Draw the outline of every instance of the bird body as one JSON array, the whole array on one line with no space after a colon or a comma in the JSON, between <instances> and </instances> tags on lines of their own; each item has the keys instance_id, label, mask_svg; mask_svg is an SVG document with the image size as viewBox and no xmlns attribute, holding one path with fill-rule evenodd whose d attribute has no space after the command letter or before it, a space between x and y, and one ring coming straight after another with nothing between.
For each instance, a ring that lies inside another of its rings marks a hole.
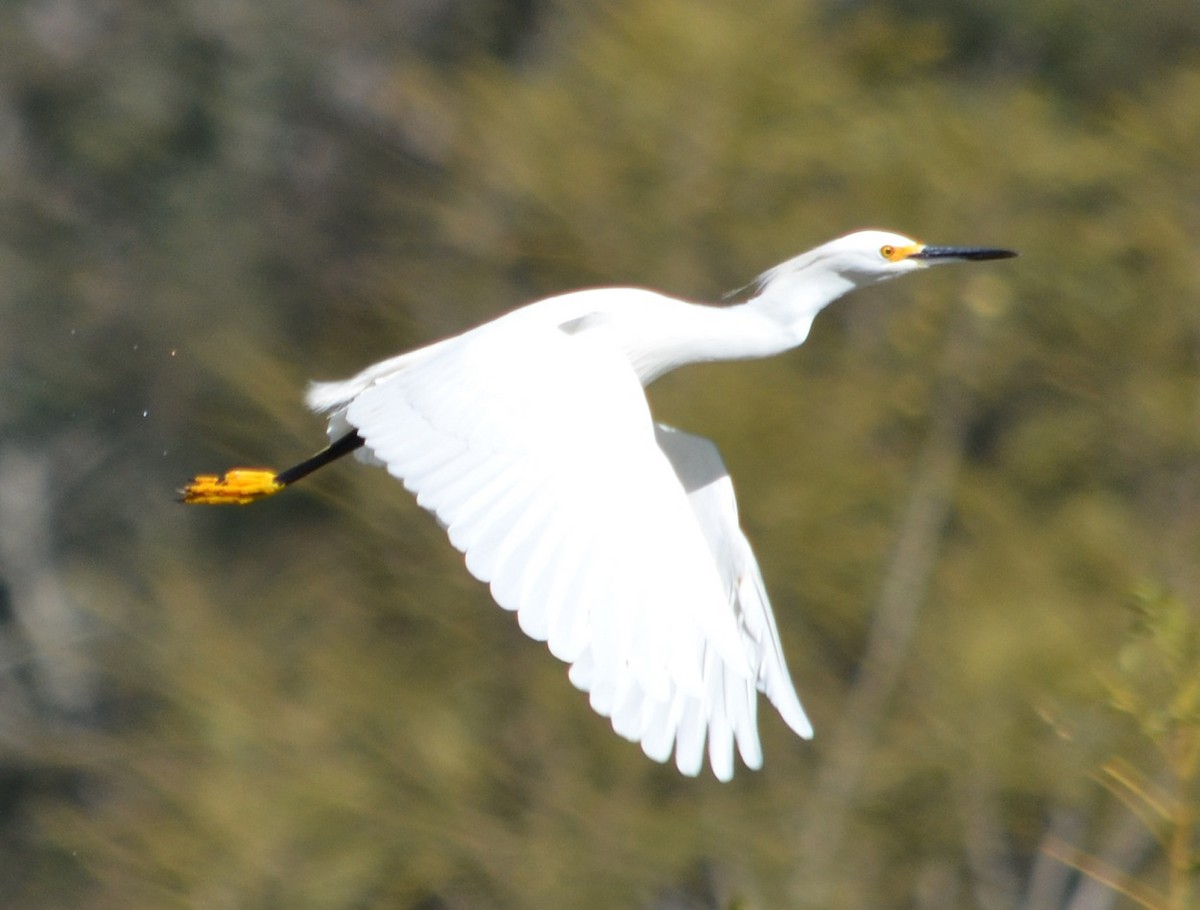
<instances>
[{"instance_id":1,"label":"bird body","mask_svg":"<svg viewBox=\"0 0 1200 910\"><path fill-rule=\"evenodd\" d=\"M440 355L447 347L470 342L482 335L518 334L549 329L570 336L602 336L615 348L620 350L643 386L687 363L769 356L803 341L815 313L802 320L783 337L776 322L744 304L725 307L688 302L645 289L613 287L575 291L530 303L460 335L373 365L345 382L313 383L306 398L310 406L322 410L419 360ZM521 358L522 340L510 350L513 358Z\"/></svg>"},{"instance_id":2,"label":"bird body","mask_svg":"<svg viewBox=\"0 0 1200 910\"><path fill-rule=\"evenodd\" d=\"M818 311L846 291L939 261L1013 256L1003 250L929 247L892 233L867 231L846 236L779 265L761 276L749 301L731 306L700 305L639 288L605 288L572 292L528 304L475 329L369 367L348 380L311 385L306 403L328 416L331 451L262 481L265 496L353 448L361 460L385 466L437 517L474 576L489 585L497 604L516 613L522 629L570 665L569 677L614 728L659 762L674 758L683 774L699 774L706 757L719 780L733 777L735 745L747 767L761 767L756 692L763 692L798 736L811 737L812 729L793 687L757 561L739 524L731 479L712 442L654 422L642 386L686 363L766 357L802 344ZM252 500L254 480L234 482L230 475L200 478L184 491L186 501L211 502ZM238 493L222 499L221 484L237 485Z\"/></svg>"}]
</instances>

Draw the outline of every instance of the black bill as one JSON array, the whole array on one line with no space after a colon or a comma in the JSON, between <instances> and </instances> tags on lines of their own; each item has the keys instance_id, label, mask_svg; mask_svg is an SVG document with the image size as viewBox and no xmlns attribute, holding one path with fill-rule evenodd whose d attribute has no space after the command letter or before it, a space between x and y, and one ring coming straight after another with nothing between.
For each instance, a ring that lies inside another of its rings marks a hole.
<instances>
[{"instance_id":1,"label":"black bill","mask_svg":"<svg viewBox=\"0 0 1200 910\"><path fill-rule=\"evenodd\" d=\"M993 248L940 246L927 245L909 257L918 260L943 260L947 259L975 261L1003 259L1017 257L1017 252L1009 250Z\"/></svg>"}]
</instances>

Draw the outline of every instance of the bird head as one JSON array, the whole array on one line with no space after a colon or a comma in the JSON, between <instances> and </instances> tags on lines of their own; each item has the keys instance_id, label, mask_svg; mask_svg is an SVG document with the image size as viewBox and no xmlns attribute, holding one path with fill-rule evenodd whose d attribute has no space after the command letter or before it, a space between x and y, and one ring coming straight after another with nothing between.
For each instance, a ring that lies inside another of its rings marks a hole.
<instances>
[{"instance_id":1,"label":"bird head","mask_svg":"<svg viewBox=\"0 0 1200 910\"><path fill-rule=\"evenodd\" d=\"M947 246L928 245L899 234L877 230L865 230L846 235L793 258L763 273L754 284L758 297L788 300L802 310L815 311L850 290L941 263L1011 258L1018 254L1010 250L984 247Z\"/></svg>"},{"instance_id":2,"label":"bird head","mask_svg":"<svg viewBox=\"0 0 1200 910\"><path fill-rule=\"evenodd\" d=\"M866 230L853 233L832 241L813 251L811 264L841 274L858 286L890 278L933 265L959 261L973 261L1011 258L1017 254L1012 251L998 248L929 245L898 234L876 230Z\"/></svg>"},{"instance_id":3,"label":"bird head","mask_svg":"<svg viewBox=\"0 0 1200 910\"><path fill-rule=\"evenodd\" d=\"M999 248L928 245L899 234L876 230L866 230L843 236L778 265L759 276L753 286L755 291L750 303L787 327L793 346L803 341L816 314L834 300L855 289L940 263L1011 258L1017 253Z\"/></svg>"}]
</instances>

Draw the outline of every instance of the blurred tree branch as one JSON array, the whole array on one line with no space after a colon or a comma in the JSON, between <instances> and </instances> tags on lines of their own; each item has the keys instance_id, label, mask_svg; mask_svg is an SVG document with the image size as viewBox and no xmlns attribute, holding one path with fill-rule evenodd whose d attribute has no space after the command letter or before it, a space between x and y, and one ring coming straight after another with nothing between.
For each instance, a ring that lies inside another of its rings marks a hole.
<instances>
[{"instance_id":1,"label":"blurred tree branch","mask_svg":"<svg viewBox=\"0 0 1200 910\"><path fill-rule=\"evenodd\" d=\"M851 817L856 809L859 785L872 760L874 748L886 709L901 679L939 553L940 542L952 508L954 491L973 413L972 377L981 361L993 318L991 302L978 299L988 285L978 284L949 331L942 352L937 391L930 408L930 422L874 612L860 669L839 712L839 724L832 732L805 810L797 848L799 863L795 892L809 906L829 907L829 885L837 879Z\"/></svg>"},{"instance_id":2,"label":"blurred tree branch","mask_svg":"<svg viewBox=\"0 0 1200 910\"><path fill-rule=\"evenodd\" d=\"M50 512L55 499L50 481L51 471L47 457L10 447L0 448L0 578L6 587L13 623L3 650L15 663L6 674L19 679L19 668L30 672L34 705L60 715L80 715L93 701L92 681L80 642L80 617L59 577L53 551L54 534ZM22 687L5 687L10 694Z\"/></svg>"},{"instance_id":3,"label":"blurred tree branch","mask_svg":"<svg viewBox=\"0 0 1200 910\"><path fill-rule=\"evenodd\" d=\"M1104 763L1094 777L1127 811L1126 835L1117 842L1120 852L1091 853L1052 836L1042 846L1046 853L1147 910L1187 910L1194 905L1196 868L1200 860L1196 844L1200 811L1200 622L1180 599L1151 588L1138 593L1132 606L1138 619L1113 668L1105 673L1111 706L1134 722L1142 745L1150 746L1150 756L1139 755L1137 762L1152 761L1161 768L1151 773L1126 756L1117 756ZM1149 873L1136 874L1148 849L1157 846L1166 868L1164 886L1158 889L1147 882Z\"/></svg>"}]
</instances>

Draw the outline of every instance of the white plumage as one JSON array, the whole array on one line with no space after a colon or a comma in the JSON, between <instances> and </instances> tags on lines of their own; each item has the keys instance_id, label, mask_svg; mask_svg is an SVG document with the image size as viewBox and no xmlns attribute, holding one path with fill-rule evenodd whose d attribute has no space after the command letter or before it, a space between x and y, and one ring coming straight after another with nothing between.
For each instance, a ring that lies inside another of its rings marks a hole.
<instances>
[{"instance_id":1,"label":"white plumage","mask_svg":"<svg viewBox=\"0 0 1200 910\"><path fill-rule=\"evenodd\" d=\"M759 567L739 523L731 480L713 443L653 422L642 386L686 362L768 356L803 343L816 312L845 291L941 260L1002 258L1006 251L927 247L897 235L873 231L851 234L766 272L749 302L725 308L693 304L645 290L617 288L580 291L533 303L459 336L380 363L343 382L313 384L307 404L329 416L331 438L356 431L364 442L359 458L386 466L442 524L473 576L489 584L497 604L516 613L520 628L570 665L569 678L618 732L660 763L672 755L683 774L698 775L706 755L716 777L726 781L734 775L734 745L749 768L763 763L756 718L757 692L763 692L796 734L808 738L813 731L792 685Z\"/></svg>"}]
</instances>

